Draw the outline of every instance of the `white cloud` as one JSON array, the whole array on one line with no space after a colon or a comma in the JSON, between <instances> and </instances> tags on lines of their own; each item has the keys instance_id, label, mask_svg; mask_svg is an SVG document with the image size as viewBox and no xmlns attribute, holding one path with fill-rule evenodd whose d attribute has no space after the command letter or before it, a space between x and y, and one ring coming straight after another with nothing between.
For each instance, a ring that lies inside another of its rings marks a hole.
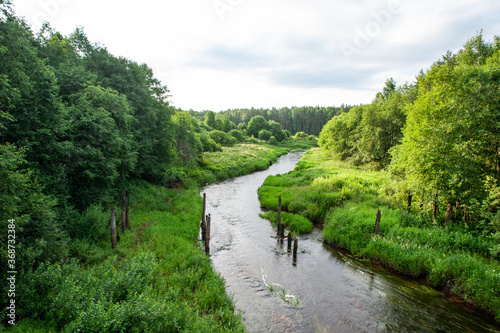
<instances>
[{"instance_id":1,"label":"white cloud","mask_svg":"<svg viewBox=\"0 0 500 333\"><path fill-rule=\"evenodd\" d=\"M500 11L500 2L485 0L473 3L467 0L394 0L376 1L360 0L348 2L340 0L215 0L164 1L144 0L140 2L125 0L24 0L14 2L17 13L26 17L34 26L40 17L48 19L54 28L64 34L70 34L76 26L82 26L91 41L99 41L114 54L147 63L154 70L157 77L171 89L174 105L183 108L219 110L240 107L265 107L293 105L339 105L343 103L359 104L369 102L389 76L401 84L414 78L420 70L427 68L448 50L456 51L482 28L487 39L499 33L500 25L496 14Z\"/></svg>"}]
</instances>

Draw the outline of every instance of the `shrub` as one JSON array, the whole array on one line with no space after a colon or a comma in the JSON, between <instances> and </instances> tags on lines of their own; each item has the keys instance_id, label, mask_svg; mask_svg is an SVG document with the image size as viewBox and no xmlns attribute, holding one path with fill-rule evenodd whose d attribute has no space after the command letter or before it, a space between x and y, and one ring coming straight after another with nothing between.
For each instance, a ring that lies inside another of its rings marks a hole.
<instances>
[{"instance_id":1,"label":"shrub","mask_svg":"<svg viewBox=\"0 0 500 333\"><path fill-rule=\"evenodd\" d=\"M234 129L230 131L229 132L228 134L235 138L237 141L238 142L243 142L245 138L244 139L244 135L241 131L237 130L234 130Z\"/></svg>"},{"instance_id":2,"label":"shrub","mask_svg":"<svg viewBox=\"0 0 500 333\"><path fill-rule=\"evenodd\" d=\"M108 226L110 215L103 212L103 208L100 204L96 205L95 204L89 206L75 222L75 223L68 226L70 237L76 239L85 239L95 243L108 235Z\"/></svg>"},{"instance_id":3,"label":"shrub","mask_svg":"<svg viewBox=\"0 0 500 333\"><path fill-rule=\"evenodd\" d=\"M302 132L297 132L295 135L296 138L307 138L308 136L305 132L301 131Z\"/></svg>"},{"instance_id":4,"label":"shrub","mask_svg":"<svg viewBox=\"0 0 500 333\"><path fill-rule=\"evenodd\" d=\"M266 130L261 130L260 132L259 130L258 137L261 141L262 140L268 141L272 135L272 133L270 131Z\"/></svg>"},{"instance_id":5,"label":"shrub","mask_svg":"<svg viewBox=\"0 0 500 333\"><path fill-rule=\"evenodd\" d=\"M217 143L223 146L228 146L230 147L236 144L237 142L235 138L222 131L216 130L209 132L209 137Z\"/></svg>"},{"instance_id":6,"label":"shrub","mask_svg":"<svg viewBox=\"0 0 500 333\"><path fill-rule=\"evenodd\" d=\"M269 143L275 145L273 144L277 144L278 143L277 139L273 136L272 135L269 139Z\"/></svg>"},{"instance_id":7,"label":"shrub","mask_svg":"<svg viewBox=\"0 0 500 333\"><path fill-rule=\"evenodd\" d=\"M202 143L204 153L205 152L213 152L222 151L222 149L221 145L217 143L205 133L201 133L200 135L199 133L201 143Z\"/></svg>"}]
</instances>

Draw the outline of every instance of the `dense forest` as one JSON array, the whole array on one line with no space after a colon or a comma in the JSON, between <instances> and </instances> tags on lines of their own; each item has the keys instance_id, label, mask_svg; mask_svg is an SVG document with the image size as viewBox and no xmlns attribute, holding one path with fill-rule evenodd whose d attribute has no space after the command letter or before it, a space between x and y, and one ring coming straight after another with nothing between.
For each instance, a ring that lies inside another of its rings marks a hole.
<instances>
[{"instance_id":1,"label":"dense forest","mask_svg":"<svg viewBox=\"0 0 500 333\"><path fill-rule=\"evenodd\" d=\"M240 128L248 125L251 119L257 116L263 117L267 121L271 121L279 123L283 130L288 130L293 136L298 132L304 132L310 135L318 135L323 127L333 116L349 111L350 106L342 105L339 107L290 107L266 109L261 108L259 109L252 108L248 109L237 109L222 111L218 113L222 121L225 117ZM197 112L191 111L192 116L203 119L209 111Z\"/></svg>"},{"instance_id":2,"label":"dense forest","mask_svg":"<svg viewBox=\"0 0 500 333\"><path fill-rule=\"evenodd\" d=\"M378 169L385 168L401 181L401 186L410 191L408 201L412 198L423 208L428 209L435 219L439 211L446 212L446 225L453 219L477 227L487 234L494 233L500 239L500 40L497 36L492 42L485 41L481 33L468 41L460 51L455 54L449 52L427 70L420 73L415 83L397 86L393 79L387 80L383 91L378 94L371 104L353 107L349 112L338 115L328 122L321 132L319 143L330 155L356 165L370 165Z\"/></svg>"}]
</instances>

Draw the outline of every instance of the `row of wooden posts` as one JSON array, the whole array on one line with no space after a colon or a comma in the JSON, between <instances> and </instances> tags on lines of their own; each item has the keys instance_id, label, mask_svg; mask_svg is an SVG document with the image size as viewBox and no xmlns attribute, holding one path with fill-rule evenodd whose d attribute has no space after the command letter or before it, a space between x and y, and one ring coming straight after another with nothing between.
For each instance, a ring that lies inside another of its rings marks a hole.
<instances>
[{"instance_id":1,"label":"row of wooden posts","mask_svg":"<svg viewBox=\"0 0 500 333\"><path fill-rule=\"evenodd\" d=\"M204 243L206 253L210 255L210 250L211 218L210 214L206 215L206 195L204 192L203 197L203 208L201 224L202 236L202 240ZM121 228L123 234L126 229L131 229L129 215L129 194L127 188L123 194L122 192L121 205ZM117 241L120 241L120 235L119 228L116 227L116 212L115 207L112 207L111 212L111 240L112 248L116 248ZM281 219L281 195L278 198L278 214L277 237L282 243L285 238L285 225ZM287 251L292 252L292 240L293 242L293 260L296 262L298 246L298 239L292 236L290 231L286 237L287 241ZM379 231L381 216L381 212L379 208L377 211L375 225L375 234L377 235ZM408 199L408 210L411 206L411 197L409 194Z\"/></svg>"},{"instance_id":2,"label":"row of wooden posts","mask_svg":"<svg viewBox=\"0 0 500 333\"><path fill-rule=\"evenodd\" d=\"M126 229L131 229L129 215L129 194L127 188L123 194L122 192L121 203L121 225L122 233L124 233ZM112 248L116 248L117 241L120 241L120 235L119 228L116 227L116 212L115 207L112 207L111 212L111 240Z\"/></svg>"},{"instance_id":3,"label":"row of wooden posts","mask_svg":"<svg viewBox=\"0 0 500 333\"><path fill-rule=\"evenodd\" d=\"M278 215L277 232L277 236L278 240L282 242L285 238L285 225L282 221L281 216L281 196L279 196L278 199ZM297 258L298 243L298 239L296 237L292 237L292 236L291 232L289 232L286 238L287 238L287 251L291 253L292 247L292 238L293 240L293 261L295 265Z\"/></svg>"}]
</instances>

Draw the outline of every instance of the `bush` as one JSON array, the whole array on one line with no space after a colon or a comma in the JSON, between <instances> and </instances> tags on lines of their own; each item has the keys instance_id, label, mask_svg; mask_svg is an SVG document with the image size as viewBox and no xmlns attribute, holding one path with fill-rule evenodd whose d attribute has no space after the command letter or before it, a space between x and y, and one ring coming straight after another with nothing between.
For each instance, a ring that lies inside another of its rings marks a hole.
<instances>
[{"instance_id":1,"label":"bush","mask_svg":"<svg viewBox=\"0 0 500 333\"><path fill-rule=\"evenodd\" d=\"M69 233L71 238L83 240L84 239L94 243L102 239L108 235L108 227L110 216L110 214L103 212L103 207L99 204L97 205L90 205L82 214L78 220L76 220L74 224L68 226Z\"/></svg>"},{"instance_id":2,"label":"bush","mask_svg":"<svg viewBox=\"0 0 500 333\"><path fill-rule=\"evenodd\" d=\"M235 145L238 141L233 137L222 131L216 130L209 132L209 135L212 140L221 145L230 147Z\"/></svg>"},{"instance_id":3,"label":"bush","mask_svg":"<svg viewBox=\"0 0 500 333\"><path fill-rule=\"evenodd\" d=\"M272 133L270 131L266 130L261 130L260 132L259 130L258 137L261 141L262 140L268 141L272 135Z\"/></svg>"},{"instance_id":4,"label":"bush","mask_svg":"<svg viewBox=\"0 0 500 333\"><path fill-rule=\"evenodd\" d=\"M199 133L201 143L202 143L204 153L205 152L218 152L222 151L222 149L221 145L217 143L205 133L201 133L200 135Z\"/></svg>"},{"instance_id":5,"label":"bush","mask_svg":"<svg viewBox=\"0 0 500 333\"><path fill-rule=\"evenodd\" d=\"M228 134L235 138L237 141L238 142L243 142L245 138L242 132L238 130L230 130Z\"/></svg>"},{"instance_id":6,"label":"bush","mask_svg":"<svg viewBox=\"0 0 500 333\"><path fill-rule=\"evenodd\" d=\"M274 145L275 144L279 143L278 142L277 139L273 136L271 136L269 140L269 143Z\"/></svg>"},{"instance_id":7,"label":"bush","mask_svg":"<svg viewBox=\"0 0 500 333\"><path fill-rule=\"evenodd\" d=\"M296 138L307 138L308 136L305 132L301 131L302 132L297 132L295 135Z\"/></svg>"}]
</instances>

